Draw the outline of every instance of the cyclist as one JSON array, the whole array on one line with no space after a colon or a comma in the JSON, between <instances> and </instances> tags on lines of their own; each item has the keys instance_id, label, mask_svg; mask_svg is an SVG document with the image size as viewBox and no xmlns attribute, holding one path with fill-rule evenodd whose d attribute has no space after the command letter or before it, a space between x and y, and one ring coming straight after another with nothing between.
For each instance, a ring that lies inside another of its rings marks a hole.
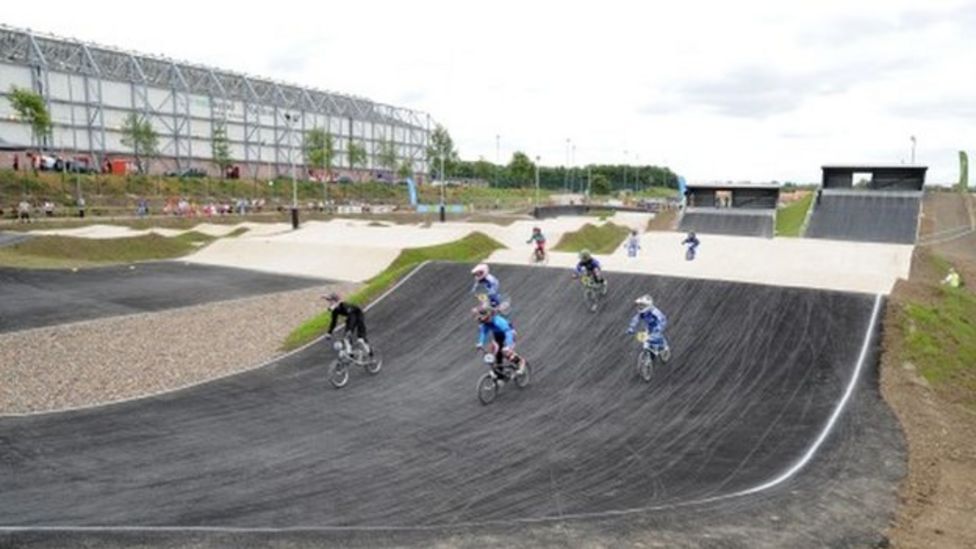
<instances>
[{"instance_id":1,"label":"cyclist","mask_svg":"<svg viewBox=\"0 0 976 549\"><path fill-rule=\"evenodd\" d=\"M670 351L669 345L664 335L664 331L667 326L667 316L655 306L652 298L648 293L637 298L634 303L637 307L637 313L632 317L627 331L627 335L633 335L639 328L645 331L647 336L644 342L644 350L657 349L666 361Z\"/></svg>"},{"instance_id":2,"label":"cyclist","mask_svg":"<svg viewBox=\"0 0 976 549\"><path fill-rule=\"evenodd\" d=\"M516 375L521 375L524 371L525 360L515 353L515 343L516 333L508 321L493 308L485 304L481 304L473 309L472 311L479 324L479 338L475 349L483 352L489 342L495 355L495 363L494 370L499 376L504 377L501 367L503 358L508 360L517 367Z\"/></svg>"},{"instance_id":3,"label":"cyclist","mask_svg":"<svg viewBox=\"0 0 976 549\"><path fill-rule=\"evenodd\" d=\"M347 335L351 338L355 338L367 351L371 358L373 355L373 351L367 340L367 332L363 310L355 304L344 302L337 293L331 293L323 297L328 302L331 313L331 321L326 336L327 339L331 339L340 315L346 318L345 330Z\"/></svg>"},{"instance_id":4,"label":"cyclist","mask_svg":"<svg viewBox=\"0 0 976 549\"><path fill-rule=\"evenodd\" d=\"M474 283L471 290L472 293L480 293L487 296L489 304L494 308L498 308L503 302L500 292L500 282L495 276L490 274L490 270L487 264L482 263L474 267L471 272L474 278Z\"/></svg>"},{"instance_id":5,"label":"cyclist","mask_svg":"<svg viewBox=\"0 0 976 549\"><path fill-rule=\"evenodd\" d=\"M602 285L602 291L605 295L607 288L606 281L603 277L600 263L592 255L588 249L584 249L579 252L579 261L576 266L573 278L577 278L585 274L591 277L594 283L598 285Z\"/></svg>"},{"instance_id":6,"label":"cyclist","mask_svg":"<svg viewBox=\"0 0 976 549\"><path fill-rule=\"evenodd\" d=\"M528 244L533 243L535 244L535 258L540 261L545 258L545 248L546 240L540 227L537 226L532 228L532 234L530 238L526 243Z\"/></svg>"}]
</instances>

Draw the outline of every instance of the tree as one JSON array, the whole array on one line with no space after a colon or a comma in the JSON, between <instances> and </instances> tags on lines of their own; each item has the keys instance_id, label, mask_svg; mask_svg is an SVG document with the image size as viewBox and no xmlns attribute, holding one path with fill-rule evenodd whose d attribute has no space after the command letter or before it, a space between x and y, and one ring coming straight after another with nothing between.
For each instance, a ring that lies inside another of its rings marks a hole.
<instances>
[{"instance_id":1,"label":"tree","mask_svg":"<svg viewBox=\"0 0 976 549\"><path fill-rule=\"evenodd\" d=\"M591 193L598 195L608 195L611 191L611 187L609 179L604 174L593 174L591 182Z\"/></svg>"},{"instance_id":2,"label":"tree","mask_svg":"<svg viewBox=\"0 0 976 549\"><path fill-rule=\"evenodd\" d=\"M222 122L218 122L213 130L212 141L212 153L213 161L220 171L221 178L225 178L227 170L232 164L229 149L229 142L226 131L226 125Z\"/></svg>"},{"instance_id":3,"label":"tree","mask_svg":"<svg viewBox=\"0 0 976 549\"><path fill-rule=\"evenodd\" d=\"M508 174L512 182L517 186L529 186L534 185L534 179L535 165L526 154L520 151L516 151L513 155L507 167Z\"/></svg>"},{"instance_id":4,"label":"tree","mask_svg":"<svg viewBox=\"0 0 976 549\"><path fill-rule=\"evenodd\" d=\"M402 179L407 179L413 176L413 164L412 160L408 159L404 159L399 168L397 174Z\"/></svg>"},{"instance_id":5,"label":"tree","mask_svg":"<svg viewBox=\"0 0 976 549\"><path fill-rule=\"evenodd\" d=\"M488 182L492 180L496 170L495 166L487 161L483 157L474 163L473 168L473 176L478 179Z\"/></svg>"},{"instance_id":6,"label":"tree","mask_svg":"<svg viewBox=\"0 0 976 549\"><path fill-rule=\"evenodd\" d=\"M431 134L429 144L426 151L428 170L432 173L435 171L440 172L441 168L441 161L443 158L444 170L448 173L455 173L456 165L460 160L457 150L454 147L453 141L448 132L443 126L437 125L435 129ZM439 179L445 179L445 175L441 174Z\"/></svg>"},{"instance_id":7,"label":"tree","mask_svg":"<svg viewBox=\"0 0 976 549\"><path fill-rule=\"evenodd\" d=\"M367 159L367 153L364 146L353 141L350 141L347 149L347 158L350 169L355 169L356 167L365 166Z\"/></svg>"},{"instance_id":8,"label":"tree","mask_svg":"<svg viewBox=\"0 0 976 549\"><path fill-rule=\"evenodd\" d=\"M377 161L380 166L389 170L391 174L397 169L397 149L394 141L392 138L388 141L381 141L379 144L379 151L377 155Z\"/></svg>"},{"instance_id":9,"label":"tree","mask_svg":"<svg viewBox=\"0 0 976 549\"><path fill-rule=\"evenodd\" d=\"M332 168L334 164L336 154L334 140L332 134L320 128L316 128L311 130L306 134L304 146L307 159L310 166L317 169L325 171L327 181L332 179Z\"/></svg>"},{"instance_id":10,"label":"tree","mask_svg":"<svg viewBox=\"0 0 976 549\"><path fill-rule=\"evenodd\" d=\"M11 86L8 98L12 107L20 119L28 123L31 129L32 137L32 142L43 150L45 137L50 134L52 126L51 117L44 100L41 95L31 90Z\"/></svg>"},{"instance_id":11,"label":"tree","mask_svg":"<svg viewBox=\"0 0 976 549\"><path fill-rule=\"evenodd\" d=\"M138 171L144 174L148 169L148 163L150 159L158 154L158 147L159 137L148 120L140 120L136 113L131 113L125 119L121 129L123 136L121 140L122 145L132 148Z\"/></svg>"}]
</instances>

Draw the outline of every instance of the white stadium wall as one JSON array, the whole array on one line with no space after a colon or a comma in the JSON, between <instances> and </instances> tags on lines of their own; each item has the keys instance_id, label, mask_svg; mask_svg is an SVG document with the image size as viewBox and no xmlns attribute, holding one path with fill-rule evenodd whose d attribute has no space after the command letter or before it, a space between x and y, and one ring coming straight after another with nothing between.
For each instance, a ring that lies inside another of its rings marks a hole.
<instances>
[{"instance_id":1,"label":"white stadium wall","mask_svg":"<svg viewBox=\"0 0 976 549\"><path fill-rule=\"evenodd\" d=\"M0 137L7 148L34 146L28 125L19 120L6 98L11 86L39 90L48 102L54 128L43 146L49 150L90 155L94 162L131 155L131 150L122 144L121 126L132 112L148 120L159 135L160 161L152 163L158 171L194 166L216 171L212 164L212 129L224 125L232 162L255 176L262 171L287 172L291 160L302 166L304 132L320 127L333 134L337 168L347 170L347 154L350 138L361 144L367 151L367 170L379 170L377 158L382 143L393 138L399 164L410 162L415 173L426 173L425 153L430 123L428 115L372 103L362 99L282 85L277 95L300 92L312 108L283 106L284 102L242 101L232 97L191 93L173 84L169 87L107 78L104 73L79 66L65 68L67 63L51 59L52 53L34 55L28 46L14 62L0 61ZM144 59L147 67L164 61L94 46L87 45L0 27L11 39L38 40L41 45L50 44L54 55L71 47L104 55L100 59ZM269 90L279 84L200 67L166 62L189 75L218 75L229 81L252 82ZM335 106L345 100L353 107ZM118 71L120 63L113 63L111 68Z\"/></svg>"}]
</instances>

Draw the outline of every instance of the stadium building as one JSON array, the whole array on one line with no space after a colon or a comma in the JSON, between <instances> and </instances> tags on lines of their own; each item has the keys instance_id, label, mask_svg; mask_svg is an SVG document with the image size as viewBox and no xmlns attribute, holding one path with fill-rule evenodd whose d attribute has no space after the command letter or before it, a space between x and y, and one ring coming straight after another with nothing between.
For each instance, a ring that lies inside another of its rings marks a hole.
<instances>
[{"instance_id":1,"label":"stadium building","mask_svg":"<svg viewBox=\"0 0 976 549\"><path fill-rule=\"evenodd\" d=\"M7 27L0 27L0 167L9 168L17 154L22 166L27 166L23 153L37 148L103 169L125 166L134 151L122 144L122 122L132 113L149 122L159 136L158 156L150 163L152 172L182 172L194 168L216 175L220 172L213 162L214 129L224 127L231 161L242 177L264 178L289 175L294 162L299 178L305 174L304 133L318 127L334 136L334 174L392 179L391 169L381 165L381 147L393 140L398 169L407 164L418 177L427 172L425 153L431 129L431 118L425 113L375 102L360 97L308 88L238 73ZM33 90L44 96L53 120L53 131L37 144L27 123L19 120L7 97L14 86ZM351 142L365 148L366 161L350 167L347 152Z\"/></svg>"}]
</instances>

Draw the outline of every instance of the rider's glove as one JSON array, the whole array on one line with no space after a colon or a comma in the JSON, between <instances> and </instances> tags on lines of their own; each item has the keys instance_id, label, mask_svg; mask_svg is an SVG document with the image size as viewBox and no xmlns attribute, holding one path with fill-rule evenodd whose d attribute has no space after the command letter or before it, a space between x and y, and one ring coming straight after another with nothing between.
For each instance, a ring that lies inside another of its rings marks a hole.
<instances>
[{"instance_id":1,"label":"rider's glove","mask_svg":"<svg viewBox=\"0 0 976 549\"><path fill-rule=\"evenodd\" d=\"M635 333L634 330L627 330L626 333L626 335L633 335Z\"/></svg>"},{"instance_id":2,"label":"rider's glove","mask_svg":"<svg viewBox=\"0 0 976 549\"><path fill-rule=\"evenodd\" d=\"M333 334L325 334L324 337L327 340L332 340L333 338Z\"/></svg>"}]
</instances>

